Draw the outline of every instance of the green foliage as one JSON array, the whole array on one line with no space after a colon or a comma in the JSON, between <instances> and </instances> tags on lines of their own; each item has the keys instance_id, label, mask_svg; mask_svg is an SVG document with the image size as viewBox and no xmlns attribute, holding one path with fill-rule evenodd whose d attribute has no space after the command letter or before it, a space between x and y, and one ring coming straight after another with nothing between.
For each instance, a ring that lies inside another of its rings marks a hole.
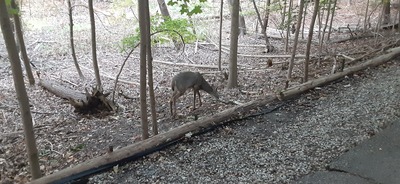
<instances>
[{"instance_id":1,"label":"green foliage","mask_svg":"<svg viewBox=\"0 0 400 184\"><path fill-rule=\"evenodd\" d=\"M206 2L208 0L199 0L199 2L200 4L193 5L193 7L188 4L191 1L187 0L169 0L167 4L171 6L179 6L180 8L180 12L181 14L185 14L189 16L191 16L195 14L199 14L203 12L202 9L202 3Z\"/></svg>"},{"instance_id":2,"label":"green foliage","mask_svg":"<svg viewBox=\"0 0 400 184\"><path fill-rule=\"evenodd\" d=\"M8 14L10 15L14 15L19 13L19 10L11 7L11 0L5 0L6 6L7 6Z\"/></svg>"},{"instance_id":3,"label":"green foliage","mask_svg":"<svg viewBox=\"0 0 400 184\"><path fill-rule=\"evenodd\" d=\"M161 15L151 17L150 30L151 33L157 33L152 36L152 43L167 43L173 40L181 41L180 36L175 32L178 32L183 38L186 43L191 43L196 41L196 36L193 32L192 26L187 19L166 19L165 21ZM122 40L123 49L137 45L140 41L140 31L139 27L135 29L135 33L127 37Z\"/></svg>"}]
</instances>

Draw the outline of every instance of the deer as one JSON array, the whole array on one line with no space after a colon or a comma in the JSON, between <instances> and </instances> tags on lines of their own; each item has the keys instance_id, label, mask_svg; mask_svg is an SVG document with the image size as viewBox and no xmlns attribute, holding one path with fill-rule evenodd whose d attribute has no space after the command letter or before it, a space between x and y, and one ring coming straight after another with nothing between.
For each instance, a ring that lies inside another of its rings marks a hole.
<instances>
[{"instance_id":1,"label":"deer","mask_svg":"<svg viewBox=\"0 0 400 184\"><path fill-rule=\"evenodd\" d=\"M176 117L176 102L178 98L184 95L186 91L190 88L193 89L194 96L193 103L193 110L196 109L196 94L198 95L199 103L199 107L202 105L200 92L198 91L202 90L213 96L217 99L219 99L219 96L217 92L216 88L211 87L210 85L203 77L199 72L184 71L177 74L173 77L171 83L171 87L173 92L170 101L170 107L171 115L172 117Z\"/></svg>"}]
</instances>

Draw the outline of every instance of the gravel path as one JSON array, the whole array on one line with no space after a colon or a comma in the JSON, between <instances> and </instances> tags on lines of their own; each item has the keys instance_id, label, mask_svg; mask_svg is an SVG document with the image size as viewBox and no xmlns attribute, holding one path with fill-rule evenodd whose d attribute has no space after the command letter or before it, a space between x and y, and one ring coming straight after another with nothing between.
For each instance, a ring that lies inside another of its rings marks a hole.
<instances>
[{"instance_id":1,"label":"gravel path","mask_svg":"<svg viewBox=\"0 0 400 184\"><path fill-rule=\"evenodd\" d=\"M90 178L90 183L289 183L306 174L325 169L325 165L358 143L372 136L400 117L400 64L398 60L374 69L370 69L336 83L312 91L288 103L280 109L269 114L230 124L208 133L190 139L137 161L120 167L108 172Z\"/></svg>"}]
</instances>

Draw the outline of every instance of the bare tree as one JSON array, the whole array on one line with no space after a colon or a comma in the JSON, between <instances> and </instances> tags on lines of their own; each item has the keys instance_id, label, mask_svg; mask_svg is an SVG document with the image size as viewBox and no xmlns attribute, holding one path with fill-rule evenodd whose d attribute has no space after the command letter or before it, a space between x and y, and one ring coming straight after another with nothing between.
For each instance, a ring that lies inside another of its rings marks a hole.
<instances>
[{"instance_id":1,"label":"bare tree","mask_svg":"<svg viewBox=\"0 0 400 184\"><path fill-rule=\"evenodd\" d=\"M364 30L362 31L366 32L367 30L367 26L368 22L367 24L368 16L369 2L371 1L367 0L365 13L364 16Z\"/></svg>"},{"instance_id":2,"label":"bare tree","mask_svg":"<svg viewBox=\"0 0 400 184\"><path fill-rule=\"evenodd\" d=\"M308 67L310 55L310 51L312 40L314 30L314 26L316 21L316 19L319 9L319 0L316 0L314 4L314 8L311 21L310 24L309 32L308 37L306 49L306 56L304 64L304 73L303 82L307 82L308 80L308 73L309 65Z\"/></svg>"},{"instance_id":3,"label":"bare tree","mask_svg":"<svg viewBox=\"0 0 400 184\"><path fill-rule=\"evenodd\" d=\"M155 96L154 92L153 69L153 60L151 46L151 41L150 24L150 20L149 7L148 3L147 3L145 11L146 15L145 22L146 20L146 31L144 35L146 35L146 46L147 51L148 77L148 82L150 102L150 109L151 113L152 125L153 134L156 135L158 134L158 127L156 109Z\"/></svg>"},{"instance_id":4,"label":"bare tree","mask_svg":"<svg viewBox=\"0 0 400 184\"><path fill-rule=\"evenodd\" d=\"M164 19L169 18L171 18L169 13L168 8L165 2L165 0L157 0L159 7L159 8Z\"/></svg>"},{"instance_id":5,"label":"bare tree","mask_svg":"<svg viewBox=\"0 0 400 184\"><path fill-rule=\"evenodd\" d=\"M285 52L288 52L289 50L289 42L290 30L292 19L292 10L293 0L289 0L288 12L286 26L286 30L285 47ZM282 15L285 16L287 15Z\"/></svg>"},{"instance_id":6,"label":"bare tree","mask_svg":"<svg viewBox=\"0 0 400 184\"><path fill-rule=\"evenodd\" d=\"M261 31L263 35L265 33L266 36L266 33L269 21L270 9L271 9L270 4L271 6L271 0L266 0L266 10L262 26L262 31Z\"/></svg>"},{"instance_id":7,"label":"bare tree","mask_svg":"<svg viewBox=\"0 0 400 184\"><path fill-rule=\"evenodd\" d=\"M140 40L141 38L140 45L140 104L141 116L142 136L142 140L146 139L149 137L148 126L147 109L146 94L146 61L148 42L149 35L145 35L148 33L149 27L148 29L149 24L147 24L147 12L149 7L148 6L148 1L146 1L138 0L139 23L140 31Z\"/></svg>"},{"instance_id":8,"label":"bare tree","mask_svg":"<svg viewBox=\"0 0 400 184\"><path fill-rule=\"evenodd\" d=\"M247 30L244 16L242 13L243 12L240 4L240 0L239 3L239 27L240 35L242 36L247 34Z\"/></svg>"},{"instance_id":9,"label":"bare tree","mask_svg":"<svg viewBox=\"0 0 400 184\"><path fill-rule=\"evenodd\" d=\"M325 25L322 31L322 37L320 37L319 53L322 53L322 49L325 37L326 30L328 25L329 18L331 13L331 0L328 0L327 2L328 4L325 22Z\"/></svg>"},{"instance_id":10,"label":"bare tree","mask_svg":"<svg viewBox=\"0 0 400 184\"><path fill-rule=\"evenodd\" d=\"M262 22L261 17L256 4L255 0L252 0L252 1L255 11L256 12L259 23L261 26L263 30L264 28L265 27L266 29L266 26L263 25L263 20ZM268 52L272 51L272 47L269 41L268 37L266 33L266 31L262 31L262 33L264 37L266 43L266 47L267 51Z\"/></svg>"},{"instance_id":11,"label":"bare tree","mask_svg":"<svg viewBox=\"0 0 400 184\"><path fill-rule=\"evenodd\" d=\"M30 62L27 54L23 36L22 28L20 18L18 14L19 13L14 13L13 16L14 20L15 28L16 33L18 42L25 67L26 73L27 74L30 85L34 85L35 84L35 80L33 76L32 71L30 66ZM15 0L12 0L11 3L12 8L18 10L18 12L20 12Z\"/></svg>"},{"instance_id":12,"label":"bare tree","mask_svg":"<svg viewBox=\"0 0 400 184\"><path fill-rule=\"evenodd\" d=\"M298 14L296 28L294 41L293 48L290 61L289 63L289 67L287 77L287 81L290 81L291 77L291 75L293 68L296 51L297 47L299 34L300 31L300 27L302 22L302 17L304 6L304 0L301 0L299 8L299 12Z\"/></svg>"},{"instance_id":13,"label":"bare tree","mask_svg":"<svg viewBox=\"0 0 400 184\"><path fill-rule=\"evenodd\" d=\"M24 83L21 65L17 49L16 42L15 42L7 9L5 0L0 0L0 20L1 28L3 36L6 46L12 70L14 82L15 89L17 96L20 108L21 117L22 119L28 158L30 166L32 177L34 179L40 178L41 176L39 161L38 156L38 151L36 146L36 142L34 134L32 119L29 103L28 97Z\"/></svg>"},{"instance_id":14,"label":"bare tree","mask_svg":"<svg viewBox=\"0 0 400 184\"><path fill-rule=\"evenodd\" d=\"M330 18L331 18L330 21L329 29L327 37L327 40L330 40L330 36L332 28L333 20L335 13L337 2L337 0L333 0L334 2L333 1L333 6L331 12L332 10L332 14Z\"/></svg>"},{"instance_id":15,"label":"bare tree","mask_svg":"<svg viewBox=\"0 0 400 184\"><path fill-rule=\"evenodd\" d=\"M242 10L240 4L240 0L239 3L239 20L238 25L240 33L239 34L243 36L244 35L246 34L246 26L244 16L240 13L242 13ZM231 15L233 14L232 10L233 12L233 0L228 0L230 6L230 10L229 8Z\"/></svg>"},{"instance_id":16,"label":"bare tree","mask_svg":"<svg viewBox=\"0 0 400 184\"><path fill-rule=\"evenodd\" d=\"M239 31L238 27L239 21L239 0L232 0L231 21L230 44L230 59L229 67L228 88L235 88L239 85L237 80L238 76L237 69L237 55L238 39Z\"/></svg>"},{"instance_id":17,"label":"bare tree","mask_svg":"<svg viewBox=\"0 0 400 184\"><path fill-rule=\"evenodd\" d=\"M91 31L92 49L92 55L94 71L96 79L97 84L97 88L101 90L102 88L101 83L101 79L100 77L98 64L97 60L96 41L96 34L95 23L93 5L93 0L89 0L88 2L90 18L91 26Z\"/></svg>"},{"instance_id":18,"label":"bare tree","mask_svg":"<svg viewBox=\"0 0 400 184\"><path fill-rule=\"evenodd\" d=\"M223 19L223 0L220 0L220 17L219 34L219 44L218 61L218 70L221 71L222 69L222 63L221 59L222 53L222 29L223 25L222 27Z\"/></svg>"},{"instance_id":19,"label":"bare tree","mask_svg":"<svg viewBox=\"0 0 400 184\"><path fill-rule=\"evenodd\" d=\"M382 9L383 7L383 19L382 24L385 25L390 23L390 0L382 0L383 5Z\"/></svg>"},{"instance_id":20,"label":"bare tree","mask_svg":"<svg viewBox=\"0 0 400 184\"><path fill-rule=\"evenodd\" d=\"M74 43L73 26L72 8L71 4L71 0L68 0L67 2L68 6L68 10L70 30L70 37L71 53L74 63L76 69L81 79L84 79L84 76L81 71L78 63L75 51Z\"/></svg>"},{"instance_id":21,"label":"bare tree","mask_svg":"<svg viewBox=\"0 0 400 184\"><path fill-rule=\"evenodd\" d=\"M400 0L398 0L397 5L398 3L397 7L398 13L398 22L397 23L399 27L400 25ZM400 28L398 28L399 33L400 32Z\"/></svg>"}]
</instances>

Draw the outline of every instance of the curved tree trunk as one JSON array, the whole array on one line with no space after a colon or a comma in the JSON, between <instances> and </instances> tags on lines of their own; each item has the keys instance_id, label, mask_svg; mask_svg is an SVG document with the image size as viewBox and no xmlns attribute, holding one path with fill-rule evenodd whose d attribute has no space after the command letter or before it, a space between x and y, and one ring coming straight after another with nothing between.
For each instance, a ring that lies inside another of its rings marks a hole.
<instances>
[{"instance_id":1,"label":"curved tree trunk","mask_svg":"<svg viewBox=\"0 0 400 184\"><path fill-rule=\"evenodd\" d=\"M29 59L27 54L25 45L23 35L19 14L18 13L14 13L16 14L13 14L14 19L15 29L17 37L18 43L20 45L20 49L23 60L25 67L26 73L28 77L29 83L30 85L34 85L35 84L35 80L33 76L31 68ZM15 0L12 0L11 2L12 8L17 9L18 9L18 12L20 12Z\"/></svg>"},{"instance_id":2,"label":"curved tree trunk","mask_svg":"<svg viewBox=\"0 0 400 184\"><path fill-rule=\"evenodd\" d=\"M20 108L21 117L23 124L27 152L32 178L36 179L41 177L41 173L40 168L38 157L38 151L36 146L36 142L33 129L32 117L31 114L28 97L24 83L21 65L17 50L16 42L15 42L8 13L6 6L5 0L0 0L0 20L1 28L3 36L6 46L12 70L14 82L15 89L17 96Z\"/></svg>"},{"instance_id":3,"label":"curved tree trunk","mask_svg":"<svg viewBox=\"0 0 400 184\"><path fill-rule=\"evenodd\" d=\"M68 11L70 27L70 39L71 53L74 63L76 69L81 79L84 79L84 76L81 71L78 63L75 51L74 43L73 26L72 8L71 4L71 0L69 0L67 1L68 7Z\"/></svg>"}]
</instances>

